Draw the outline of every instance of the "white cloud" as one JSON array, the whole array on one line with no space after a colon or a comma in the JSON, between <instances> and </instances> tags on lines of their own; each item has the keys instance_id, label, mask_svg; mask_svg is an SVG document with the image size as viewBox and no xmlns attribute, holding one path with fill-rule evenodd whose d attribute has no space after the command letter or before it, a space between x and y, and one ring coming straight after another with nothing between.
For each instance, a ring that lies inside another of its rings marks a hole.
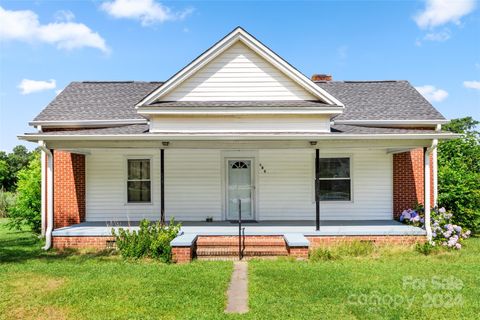
<instances>
[{"instance_id":1,"label":"white cloud","mask_svg":"<svg viewBox=\"0 0 480 320\"><path fill-rule=\"evenodd\" d=\"M69 22L74 20L75 19L75 15L69 10L58 10L55 14L54 16L56 21L64 21Z\"/></svg>"},{"instance_id":2,"label":"white cloud","mask_svg":"<svg viewBox=\"0 0 480 320\"><path fill-rule=\"evenodd\" d=\"M473 89L480 90L480 81L464 81L463 83L464 87L471 89Z\"/></svg>"},{"instance_id":3,"label":"white cloud","mask_svg":"<svg viewBox=\"0 0 480 320\"><path fill-rule=\"evenodd\" d=\"M115 18L122 18L139 20L143 26L170 21L181 20L185 18L193 12L193 8L188 8L181 11L175 12L171 9L154 0L115 0L103 2L100 8Z\"/></svg>"},{"instance_id":4,"label":"white cloud","mask_svg":"<svg viewBox=\"0 0 480 320\"><path fill-rule=\"evenodd\" d=\"M449 23L459 24L461 22L461 18L470 13L475 9L475 0L427 0L426 3L425 9L414 17L415 21L420 28L431 28L443 25Z\"/></svg>"},{"instance_id":5,"label":"white cloud","mask_svg":"<svg viewBox=\"0 0 480 320\"><path fill-rule=\"evenodd\" d=\"M42 25L39 21L37 14L33 11L27 10L13 11L4 9L0 6L0 40L14 40L28 42L42 42L54 45L58 48L68 50L85 47L90 47L98 49L106 53L110 52L105 41L98 33L94 32L84 24L70 21L75 18L71 12L65 11L56 16L58 21Z\"/></svg>"},{"instance_id":6,"label":"white cloud","mask_svg":"<svg viewBox=\"0 0 480 320\"><path fill-rule=\"evenodd\" d=\"M425 98L431 102L440 102L444 100L448 97L448 92L442 89L439 89L432 85L423 85L425 86L421 86L415 87Z\"/></svg>"},{"instance_id":7,"label":"white cloud","mask_svg":"<svg viewBox=\"0 0 480 320\"><path fill-rule=\"evenodd\" d=\"M337 51L338 56L341 60L345 60L348 56L348 46L344 45L343 45L339 47L338 46Z\"/></svg>"},{"instance_id":8,"label":"white cloud","mask_svg":"<svg viewBox=\"0 0 480 320\"><path fill-rule=\"evenodd\" d=\"M48 81L42 81L26 79L23 79L19 85L18 84L18 88L21 90L21 94L25 95L30 94L35 92L39 92L49 90L55 89L56 87L56 82L53 78Z\"/></svg>"},{"instance_id":9,"label":"white cloud","mask_svg":"<svg viewBox=\"0 0 480 320\"><path fill-rule=\"evenodd\" d=\"M447 29L444 30L439 32L432 32L428 33L424 36L424 40L430 41L434 41L441 42L448 40L451 36L451 32Z\"/></svg>"}]
</instances>

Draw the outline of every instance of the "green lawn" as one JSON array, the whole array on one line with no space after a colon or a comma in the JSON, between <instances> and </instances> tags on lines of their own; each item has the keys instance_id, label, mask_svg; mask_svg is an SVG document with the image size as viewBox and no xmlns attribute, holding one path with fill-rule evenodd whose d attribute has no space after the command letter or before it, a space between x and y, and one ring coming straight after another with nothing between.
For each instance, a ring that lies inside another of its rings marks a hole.
<instances>
[{"instance_id":1,"label":"green lawn","mask_svg":"<svg viewBox=\"0 0 480 320\"><path fill-rule=\"evenodd\" d=\"M117 256L103 256L71 254L45 253L40 248L41 244L27 232L14 232L5 228L5 220L0 220L0 319L219 319L230 318L261 319L315 319L322 318L337 319L477 319L480 312L480 239L470 239L463 251L421 256L411 248L376 251L368 256L313 263L287 260L249 261L250 312L246 315L228 316L224 314L225 293L233 266L228 262L196 262L186 265L169 265L153 262L126 262Z\"/></svg>"}]
</instances>

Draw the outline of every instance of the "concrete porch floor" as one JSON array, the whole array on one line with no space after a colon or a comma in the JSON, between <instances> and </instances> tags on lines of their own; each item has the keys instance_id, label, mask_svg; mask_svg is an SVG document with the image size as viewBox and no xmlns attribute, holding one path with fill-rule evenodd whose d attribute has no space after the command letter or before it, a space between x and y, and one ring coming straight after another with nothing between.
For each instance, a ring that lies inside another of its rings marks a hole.
<instances>
[{"instance_id":1,"label":"concrete porch floor","mask_svg":"<svg viewBox=\"0 0 480 320\"><path fill-rule=\"evenodd\" d=\"M295 220L291 221L264 221L243 223L246 235L282 235L290 233L299 233L305 236L421 236L426 235L425 230L417 227L405 225L393 220L337 220L321 221L319 231L315 231L315 221L306 221ZM57 229L53 231L53 236L112 236L112 228L116 229L121 228L130 228L137 231L139 222L116 221L114 222L85 222L62 228ZM185 234L208 235L238 235L238 224L226 221L208 222L202 222L182 221L181 233Z\"/></svg>"}]
</instances>

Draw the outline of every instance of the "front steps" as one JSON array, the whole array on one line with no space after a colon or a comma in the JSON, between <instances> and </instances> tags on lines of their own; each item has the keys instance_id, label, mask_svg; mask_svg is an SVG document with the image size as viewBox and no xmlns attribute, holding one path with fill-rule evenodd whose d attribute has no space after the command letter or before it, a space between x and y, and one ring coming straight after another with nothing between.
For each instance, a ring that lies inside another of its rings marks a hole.
<instances>
[{"instance_id":1,"label":"front steps","mask_svg":"<svg viewBox=\"0 0 480 320\"><path fill-rule=\"evenodd\" d=\"M196 243L195 255L198 260L238 260L239 252L239 243L238 236L198 236ZM243 252L244 259L261 258L274 258L282 256L289 256L289 251L283 236L245 236L245 248Z\"/></svg>"}]
</instances>

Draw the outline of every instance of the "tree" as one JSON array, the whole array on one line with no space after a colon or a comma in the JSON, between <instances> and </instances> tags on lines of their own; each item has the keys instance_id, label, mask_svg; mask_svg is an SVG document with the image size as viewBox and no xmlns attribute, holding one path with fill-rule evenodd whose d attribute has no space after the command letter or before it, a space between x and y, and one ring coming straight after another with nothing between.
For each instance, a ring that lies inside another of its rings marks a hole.
<instances>
[{"instance_id":1,"label":"tree","mask_svg":"<svg viewBox=\"0 0 480 320\"><path fill-rule=\"evenodd\" d=\"M37 150L30 153L25 146L19 145L14 147L11 153L8 154L2 151L0 153L0 187L7 191L15 191L18 177L17 176L18 172L22 169L26 167L29 163L31 159L34 154L38 153ZM7 169L2 168L5 161Z\"/></svg>"},{"instance_id":2,"label":"tree","mask_svg":"<svg viewBox=\"0 0 480 320\"><path fill-rule=\"evenodd\" d=\"M443 129L453 132L462 134L462 137L455 139L443 141L439 143L438 162L438 189L439 193L438 197L439 205L451 210L454 214L455 223L467 228L476 233L480 232L480 134L478 130L479 122L470 117L451 120L449 124L445 125Z\"/></svg>"},{"instance_id":3,"label":"tree","mask_svg":"<svg viewBox=\"0 0 480 320\"><path fill-rule=\"evenodd\" d=\"M4 182L5 182L9 179L10 175L9 169L7 161L0 159L0 189L3 189Z\"/></svg>"},{"instance_id":4,"label":"tree","mask_svg":"<svg viewBox=\"0 0 480 320\"><path fill-rule=\"evenodd\" d=\"M40 157L38 153L35 153L28 166L20 170L18 174L17 199L13 207L9 212L10 221L9 224L11 228L21 229L24 226L30 227L33 232L39 233L41 228L41 170Z\"/></svg>"}]
</instances>

